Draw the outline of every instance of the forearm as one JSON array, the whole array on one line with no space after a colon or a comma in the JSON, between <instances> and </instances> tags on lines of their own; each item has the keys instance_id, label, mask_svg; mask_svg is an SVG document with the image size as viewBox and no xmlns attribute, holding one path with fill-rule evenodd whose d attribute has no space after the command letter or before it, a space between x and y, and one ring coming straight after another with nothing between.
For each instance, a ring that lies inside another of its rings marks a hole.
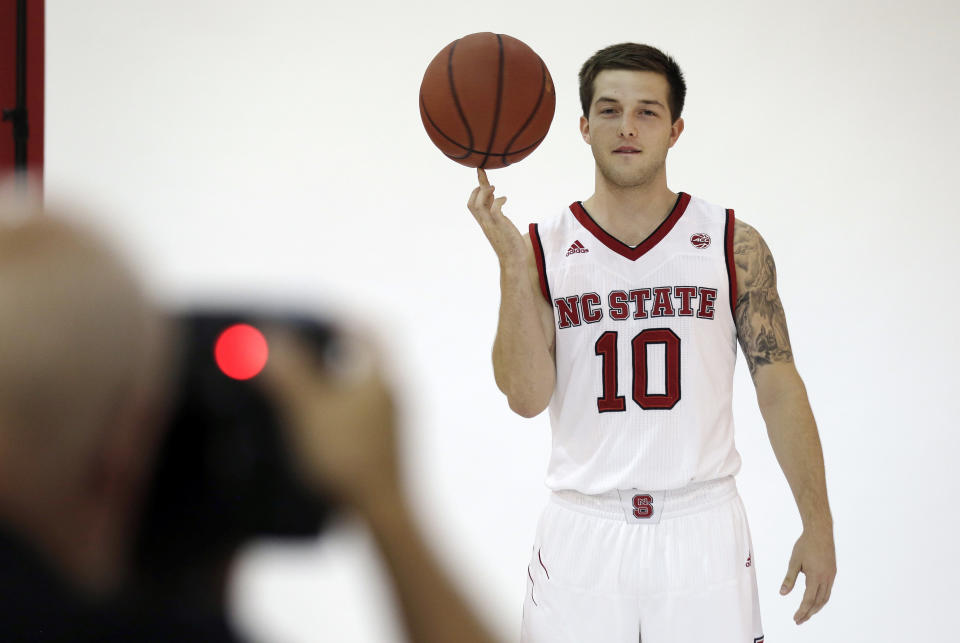
<instances>
[{"instance_id":1,"label":"forearm","mask_svg":"<svg viewBox=\"0 0 960 643\"><path fill-rule=\"evenodd\" d=\"M362 505L360 512L366 520L384 560L401 606L401 611L410 641L418 643L489 643L494 640L469 608L426 547L414 523L412 516L400 494L388 493Z\"/></svg>"},{"instance_id":2,"label":"forearm","mask_svg":"<svg viewBox=\"0 0 960 643\"><path fill-rule=\"evenodd\" d=\"M793 374L788 378L783 378L789 383L760 401L760 409L766 424L770 441L774 452L794 495L800 514L805 529L820 528L832 530L832 520L827 496L822 448L816 425L803 382L798 375ZM763 368L777 368L776 364Z\"/></svg>"},{"instance_id":3,"label":"forearm","mask_svg":"<svg viewBox=\"0 0 960 643\"><path fill-rule=\"evenodd\" d=\"M497 333L493 349L493 362L495 379L499 389L507 396L511 409L527 418L537 415L548 405L555 383L555 368L550 349L535 302L540 293L533 290L527 275L525 264L518 262L501 262L500 284L501 288L501 301Z\"/></svg>"},{"instance_id":4,"label":"forearm","mask_svg":"<svg viewBox=\"0 0 960 643\"><path fill-rule=\"evenodd\" d=\"M790 593L801 571L805 576L804 598L794 618L797 624L803 623L827 602L836 574L836 561L832 520L827 497L822 449L816 425L803 382L795 368L784 311L776 287L776 270L772 255L763 238L751 227L737 220L734 232L734 252L738 290L735 312L738 338L756 388L758 403L766 424L771 445L794 495L803 525L803 532L794 547L780 594Z\"/></svg>"}]
</instances>

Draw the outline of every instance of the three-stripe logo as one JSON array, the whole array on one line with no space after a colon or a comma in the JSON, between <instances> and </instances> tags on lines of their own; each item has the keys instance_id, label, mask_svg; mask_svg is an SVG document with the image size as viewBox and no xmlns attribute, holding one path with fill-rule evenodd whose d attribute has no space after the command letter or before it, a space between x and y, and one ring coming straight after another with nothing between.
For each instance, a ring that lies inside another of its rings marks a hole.
<instances>
[{"instance_id":1,"label":"three-stripe logo","mask_svg":"<svg viewBox=\"0 0 960 643\"><path fill-rule=\"evenodd\" d=\"M575 253L585 253L590 251L577 239L570 247L567 252L565 256L569 256Z\"/></svg>"}]
</instances>

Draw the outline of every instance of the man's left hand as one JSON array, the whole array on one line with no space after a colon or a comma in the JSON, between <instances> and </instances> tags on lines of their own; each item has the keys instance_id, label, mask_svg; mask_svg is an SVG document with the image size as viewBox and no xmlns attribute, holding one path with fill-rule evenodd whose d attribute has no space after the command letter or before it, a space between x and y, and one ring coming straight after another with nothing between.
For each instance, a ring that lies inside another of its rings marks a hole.
<instances>
[{"instance_id":1,"label":"man's left hand","mask_svg":"<svg viewBox=\"0 0 960 643\"><path fill-rule=\"evenodd\" d=\"M800 625L821 609L830 597L836 573L836 559L834 541L831 528L821 530L804 530L793 549L787 574L780 590L781 596L790 593L800 572L804 573L806 587L802 601L794 617L795 622Z\"/></svg>"}]
</instances>

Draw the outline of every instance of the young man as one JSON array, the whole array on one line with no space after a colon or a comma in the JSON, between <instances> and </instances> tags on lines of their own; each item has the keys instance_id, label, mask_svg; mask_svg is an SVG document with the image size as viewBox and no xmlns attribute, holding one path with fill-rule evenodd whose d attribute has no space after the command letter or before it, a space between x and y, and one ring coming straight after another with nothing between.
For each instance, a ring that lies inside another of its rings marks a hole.
<instances>
[{"instance_id":1,"label":"young man","mask_svg":"<svg viewBox=\"0 0 960 643\"><path fill-rule=\"evenodd\" d=\"M794 621L802 624L828 600L835 574L835 554L818 433L802 382L794 366L771 253L758 233L727 210L667 187L666 154L683 132L684 79L675 61L653 47L628 43L600 50L580 69L581 133L596 159L595 194L523 236L501 212L506 197L496 198L483 170L468 205L500 260L502 301L493 355L495 379L514 411L529 418L550 407L553 442L546 484L554 491L540 521L530 565L522 631L524 641L680 642L753 643L763 640L749 529L733 478L741 464L733 440L732 384L738 339L747 360L773 448L793 492L804 523L780 593L788 593L802 570L807 587Z\"/></svg>"}]
</instances>

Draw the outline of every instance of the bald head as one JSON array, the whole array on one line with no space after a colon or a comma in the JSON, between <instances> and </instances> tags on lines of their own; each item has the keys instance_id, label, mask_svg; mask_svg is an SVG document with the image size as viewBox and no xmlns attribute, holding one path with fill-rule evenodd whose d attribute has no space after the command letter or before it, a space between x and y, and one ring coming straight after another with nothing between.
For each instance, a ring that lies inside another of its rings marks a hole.
<instances>
[{"instance_id":1,"label":"bald head","mask_svg":"<svg viewBox=\"0 0 960 643\"><path fill-rule=\"evenodd\" d=\"M11 225L0 220L0 431L21 431L43 441L51 448L78 449L102 427L106 418L143 382L158 328L156 316L127 267L93 235L59 219L37 212L27 219Z\"/></svg>"},{"instance_id":2,"label":"bald head","mask_svg":"<svg viewBox=\"0 0 960 643\"><path fill-rule=\"evenodd\" d=\"M85 511L93 523L86 545L81 534L73 534L80 548L96 549L95 540L110 530L103 526L118 516L125 523L129 506L145 473L155 439L150 414L164 394L167 348L164 324L124 261L91 232L31 205L0 203L0 511L6 521L22 520L42 542L46 530L56 529L56 515L36 515L45 508L48 512ZM81 523L84 517L74 515L69 518ZM115 531L107 540L119 538Z\"/></svg>"}]
</instances>

